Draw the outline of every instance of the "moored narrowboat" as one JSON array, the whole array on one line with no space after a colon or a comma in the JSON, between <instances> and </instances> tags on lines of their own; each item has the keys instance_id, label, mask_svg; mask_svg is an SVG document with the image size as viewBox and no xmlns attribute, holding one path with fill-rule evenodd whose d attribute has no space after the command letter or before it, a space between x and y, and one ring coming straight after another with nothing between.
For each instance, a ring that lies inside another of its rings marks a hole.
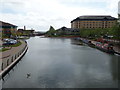
<instances>
[{"instance_id":1,"label":"moored narrowboat","mask_svg":"<svg viewBox=\"0 0 120 90\"><path fill-rule=\"evenodd\" d=\"M116 53L115 52L112 45L108 44L104 44L100 42L97 42L96 44L96 48L97 48L105 52L112 54Z\"/></svg>"}]
</instances>

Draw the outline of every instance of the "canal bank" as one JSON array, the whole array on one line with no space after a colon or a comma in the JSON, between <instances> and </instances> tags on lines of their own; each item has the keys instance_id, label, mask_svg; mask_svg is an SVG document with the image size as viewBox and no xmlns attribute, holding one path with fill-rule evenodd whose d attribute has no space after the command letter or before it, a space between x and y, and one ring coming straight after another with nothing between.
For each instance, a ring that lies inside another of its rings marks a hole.
<instances>
[{"instance_id":1,"label":"canal bank","mask_svg":"<svg viewBox=\"0 0 120 90\"><path fill-rule=\"evenodd\" d=\"M32 37L34 38L30 38L27 42L28 42L29 49L25 56L22 59L17 66L14 67L14 70L10 70L9 75L5 75L3 83L3 88L117 88L118 86L118 56L112 55L105 53L93 48L91 48L85 45L82 46L78 45L71 44L71 39L46 38ZM26 77L27 73L31 73L29 78Z\"/></svg>"},{"instance_id":2,"label":"canal bank","mask_svg":"<svg viewBox=\"0 0 120 90\"><path fill-rule=\"evenodd\" d=\"M17 61L18 63L20 59L24 56L27 51L28 48L27 43L28 42L24 41L20 40L21 43L23 43L19 46L15 47L11 47L11 49L3 52L1 52L1 56L2 55L0 59L0 66L1 68L0 73L0 77L4 77L17 63Z\"/></svg>"},{"instance_id":3,"label":"canal bank","mask_svg":"<svg viewBox=\"0 0 120 90\"><path fill-rule=\"evenodd\" d=\"M120 47L118 43L118 45L111 43L113 42L104 43L97 41L92 40L84 38L76 37L78 38L74 38L72 39L77 41L76 45L78 42L78 44L81 43L81 44L84 43L93 48L95 48L107 53L111 54L115 54L120 55Z\"/></svg>"}]
</instances>

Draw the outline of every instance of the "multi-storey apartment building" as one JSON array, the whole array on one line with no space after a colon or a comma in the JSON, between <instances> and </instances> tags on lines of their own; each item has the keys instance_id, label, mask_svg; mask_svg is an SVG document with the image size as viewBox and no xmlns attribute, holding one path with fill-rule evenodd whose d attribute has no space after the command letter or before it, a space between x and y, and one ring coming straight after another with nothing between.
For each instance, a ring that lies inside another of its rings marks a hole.
<instances>
[{"instance_id":1,"label":"multi-storey apartment building","mask_svg":"<svg viewBox=\"0 0 120 90\"><path fill-rule=\"evenodd\" d=\"M81 16L79 17L78 17L72 21L71 22L71 28L75 28L84 29L82 28L86 29L101 28L109 28L113 27L116 23L117 22L117 18L115 18L111 16Z\"/></svg>"},{"instance_id":2,"label":"multi-storey apartment building","mask_svg":"<svg viewBox=\"0 0 120 90\"><path fill-rule=\"evenodd\" d=\"M11 34L16 34L17 28L17 26L12 24L1 21L0 22L0 33L1 33L0 37L2 37L2 35L5 35L7 37L11 37L13 35Z\"/></svg>"}]
</instances>

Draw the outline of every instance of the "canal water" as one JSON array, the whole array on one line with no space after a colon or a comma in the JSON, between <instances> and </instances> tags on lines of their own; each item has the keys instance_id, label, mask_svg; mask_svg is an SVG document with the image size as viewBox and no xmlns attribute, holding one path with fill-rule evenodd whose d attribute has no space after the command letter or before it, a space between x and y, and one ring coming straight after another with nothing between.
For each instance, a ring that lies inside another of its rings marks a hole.
<instances>
[{"instance_id":1,"label":"canal water","mask_svg":"<svg viewBox=\"0 0 120 90\"><path fill-rule=\"evenodd\" d=\"M93 48L91 48L85 45L81 46L79 45L75 45L71 43L71 39L50 38L33 37L28 40L27 40L29 48L27 53L26 54L22 59L4 78L3 84L3 88L117 88L118 86L118 60L119 56L113 55L112 55L105 53ZM26 75L29 74L31 75Z\"/></svg>"}]
</instances>

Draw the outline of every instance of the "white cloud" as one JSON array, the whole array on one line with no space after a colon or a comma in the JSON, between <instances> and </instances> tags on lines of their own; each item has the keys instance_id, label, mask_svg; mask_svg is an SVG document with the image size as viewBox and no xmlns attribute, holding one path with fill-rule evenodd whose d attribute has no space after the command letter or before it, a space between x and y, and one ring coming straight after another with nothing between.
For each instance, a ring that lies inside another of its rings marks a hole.
<instances>
[{"instance_id":1,"label":"white cloud","mask_svg":"<svg viewBox=\"0 0 120 90\"><path fill-rule=\"evenodd\" d=\"M0 19L4 21L12 23L18 25L19 27L23 27L25 25L29 28L33 28L37 30L48 30L50 25L51 25L56 28L61 28L59 27L65 26L70 27L70 21L77 17L81 15L102 15L100 14L111 15L117 17L117 9L118 1L120 0L2 0L0 1L1 5L1 9L4 11L0 12ZM106 7L101 8L93 7L87 6L89 7L84 7L84 4L83 6L79 6L79 4L82 4L83 2L86 3L94 2L98 3L102 2L106 4ZM69 4L73 4L72 6ZM78 5L77 7L76 4L78 4Z\"/></svg>"}]
</instances>

